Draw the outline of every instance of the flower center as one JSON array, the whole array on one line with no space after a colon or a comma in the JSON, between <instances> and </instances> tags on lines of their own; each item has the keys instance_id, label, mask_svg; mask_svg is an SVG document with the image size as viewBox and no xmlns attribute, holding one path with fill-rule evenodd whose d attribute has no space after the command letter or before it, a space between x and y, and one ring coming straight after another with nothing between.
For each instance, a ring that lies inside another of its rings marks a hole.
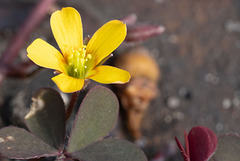
<instances>
[{"instance_id":1,"label":"flower center","mask_svg":"<svg viewBox=\"0 0 240 161\"><path fill-rule=\"evenodd\" d=\"M81 48L78 50L72 50L72 53L69 55L68 60L68 69L67 71L68 75L73 77L76 78L84 79L85 77L85 75L88 70L88 65L85 63L88 62L92 57L92 55L90 54L86 54L86 46L83 46L83 48Z\"/></svg>"}]
</instances>

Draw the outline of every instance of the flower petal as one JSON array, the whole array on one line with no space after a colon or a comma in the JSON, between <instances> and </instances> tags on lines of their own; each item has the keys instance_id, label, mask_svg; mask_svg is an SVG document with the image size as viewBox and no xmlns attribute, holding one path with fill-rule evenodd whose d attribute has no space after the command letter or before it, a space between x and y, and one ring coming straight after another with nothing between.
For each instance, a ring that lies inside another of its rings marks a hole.
<instances>
[{"instance_id":1,"label":"flower petal","mask_svg":"<svg viewBox=\"0 0 240 161\"><path fill-rule=\"evenodd\" d=\"M64 67L65 63L64 59L62 55L59 51L49 44L43 40L38 38L32 44L31 43L27 49L28 54L27 56L36 64L43 67L58 70L64 73Z\"/></svg>"},{"instance_id":2,"label":"flower petal","mask_svg":"<svg viewBox=\"0 0 240 161\"><path fill-rule=\"evenodd\" d=\"M53 13L50 20L50 24L52 29L53 34L65 58L67 58L68 53L72 52L72 50L77 50L82 47L83 43L82 23L80 15L77 10L71 7L66 7L68 8L63 8L60 12L59 10Z\"/></svg>"},{"instance_id":3,"label":"flower petal","mask_svg":"<svg viewBox=\"0 0 240 161\"><path fill-rule=\"evenodd\" d=\"M126 25L121 21L115 20L113 20L105 24L99 29L98 29L88 43L86 48L87 54L91 54L92 55L92 59L88 62L92 64L88 65L91 66L95 67L100 61L106 57L112 52L122 43L126 36L127 30Z\"/></svg>"},{"instance_id":4,"label":"flower petal","mask_svg":"<svg viewBox=\"0 0 240 161\"><path fill-rule=\"evenodd\" d=\"M102 65L103 66L99 66L94 69L90 71L87 78L89 78L97 82L105 84L114 83L118 83L120 84L128 82L130 80L130 76L129 72L126 71L115 67Z\"/></svg>"},{"instance_id":5,"label":"flower petal","mask_svg":"<svg viewBox=\"0 0 240 161\"><path fill-rule=\"evenodd\" d=\"M81 90L84 84L84 79L79 79L72 77L69 76L64 74L65 73L62 73L58 75L52 78L52 79L56 84L61 91L66 93L70 93Z\"/></svg>"}]
</instances>

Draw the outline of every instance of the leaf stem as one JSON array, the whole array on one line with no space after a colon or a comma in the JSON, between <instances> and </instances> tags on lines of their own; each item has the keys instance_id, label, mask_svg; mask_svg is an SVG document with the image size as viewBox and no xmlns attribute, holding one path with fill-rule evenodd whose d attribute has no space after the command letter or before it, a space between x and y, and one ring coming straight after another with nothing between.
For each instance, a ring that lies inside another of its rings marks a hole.
<instances>
[{"instance_id":1,"label":"leaf stem","mask_svg":"<svg viewBox=\"0 0 240 161\"><path fill-rule=\"evenodd\" d=\"M190 159L185 150L183 146L182 146L180 142L177 138L176 136L175 139L175 140L180 150L180 152L184 160L185 161L190 161Z\"/></svg>"},{"instance_id":2,"label":"leaf stem","mask_svg":"<svg viewBox=\"0 0 240 161\"><path fill-rule=\"evenodd\" d=\"M189 160L190 160L190 156L189 147L189 143L187 135L187 134L186 130L184 133L185 143L186 152L188 159Z\"/></svg>"},{"instance_id":3,"label":"leaf stem","mask_svg":"<svg viewBox=\"0 0 240 161\"><path fill-rule=\"evenodd\" d=\"M79 91L72 93L71 99L65 114L65 121L67 121L71 115L72 112L75 106L77 99L79 95L80 91Z\"/></svg>"}]
</instances>

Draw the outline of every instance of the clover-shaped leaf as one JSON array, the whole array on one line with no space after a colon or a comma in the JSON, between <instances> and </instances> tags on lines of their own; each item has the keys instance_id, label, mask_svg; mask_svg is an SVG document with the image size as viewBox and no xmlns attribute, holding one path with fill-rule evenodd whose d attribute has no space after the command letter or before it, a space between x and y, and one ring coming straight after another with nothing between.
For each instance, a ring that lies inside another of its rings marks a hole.
<instances>
[{"instance_id":1,"label":"clover-shaped leaf","mask_svg":"<svg viewBox=\"0 0 240 161\"><path fill-rule=\"evenodd\" d=\"M108 138L90 145L83 149L79 151L72 153L71 155L73 158L77 158L81 160L90 161L147 161L147 160L143 152L135 145L127 141L118 139Z\"/></svg>"},{"instance_id":2,"label":"clover-shaped leaf","mask_svg":"<svg viewBox=\"0 0 240 161\"><path fill-rule=\"evenodd\" d=\"M40 138L47 143L58 149L61 149L62 147L63 142L65 134L65 109L63 101L59 93L56 91L50 88L42 88L35 93L32 98L32 103L30 112L26 115L25 120L25 122L29 130L34 134Z\"/></svg>"},{"instance_id":3,"label":"clover-shaped leaf","mask_svg":"<svg viewBox=\"0 0 240 161\"><path fill-rule=\"evenodd\" d=\"M196 126L191 129L188 135L187 135L185 131L185 139L186 151L184 148L176 137L175 138L176 141L181 153L184 160L185 161L207 161L211 158L215 151L217 147L217 138L215 134L209 129L203 126Z\"/></svg>"},{"instance_id":4,"label":"clover-shaped leaf","mask_svg":"<svg viewBox=\"0 0 240 161\"><path fill-rule=\"evenodd\" d=\"M217 147L217 138L215 134L209 129L203 126L197 126L193 128L192 128L189 133L188 136L189 145L189 149L191 161L205 161L209 160L214 153Z\"/></svg>"},{"instance_id":5,"label":"clover-shaped leaf","mask_svg":"<svg viewBox=\"0 0 240 161\"><path fill-rule=\"evenodd\" d=\"M99 86L94 88L88 93L84 99L76 116L74 125L71 133L67 150L70 153L78 151L91 144L108 135L110 131L114 126L117 120L118 114L118 107L119 109L118 101L115 95L108 89L104 87Z\"/></svg>"},{"instance_id":6,"label":"clover-shaped leaf","mask_svg":"<svg viewBox=\"0 0 240 161\"><path fill-rule=\"evenodd\" d=\"M44 142L37 137L33 135L27 131L21 128L13 127L5 127L0 130L0 154L3 156L14 159L26 159L44 157L51 156L55 156L59 154L58 150L57 150Z\"/></svg>"},{"instance_id":7,"label":"clover-shaped leaf","mask_svg":"<svg viewBox=\"0 0 240 161\"><path fill-rule=\"evenodd\" d=\"M75 119L75 121L68 143L67 148L63 149L65 133L65 125L64 104L59 94L54 90L47 88L39 90L34 96L31 110L25 119L27 125L33 134L24 129L13 127L8 127L0 129L0 155L15 159L28 159L53 156L62 161L71 161L72 159L76 159L88 161L138 161L146 161L146 158L143 152L137 147L135 145L123 140L113 139L114 138L102 139L107 136L116 123L119 108L116 96L108 89L104 87L99 86L94 88L87 94L82 103Z\"/></svg>"}]
</instances>

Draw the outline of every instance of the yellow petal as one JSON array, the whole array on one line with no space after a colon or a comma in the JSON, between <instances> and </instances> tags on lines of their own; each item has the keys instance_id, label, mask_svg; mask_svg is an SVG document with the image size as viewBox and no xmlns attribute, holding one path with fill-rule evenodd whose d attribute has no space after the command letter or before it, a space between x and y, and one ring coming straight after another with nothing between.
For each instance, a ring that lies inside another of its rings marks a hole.
<instances>
[{"instance_id":1,"label":"yellow petal","mask_svg":"<svg viewBox=\"0 0 240 161\"><path fill-rule=\"evenodd\" d=\"M77 10L71 7L66 7L68 8L63 8L60 12L59 10L53 13L50 20L50 24L52 29L53 34L58 44L58 45L62 52L65 58L67 58L67 55L73 50L77 50L82 47L83 42L82 23L80 15Z\"/></svg>"},{"instance_id":2,"label":"yellow petal","mask_svg":"<svg viewBox=\"0 0 240 161\"><path fill-rule=\"evenodd\" d=\"M80 79L74 78L64 74L65 73L62 73L58 75L52 78L52 79L56 84L61 91L66 93L70 93L81 90L84 84L84 79Z\"/></svg>"},{"instance_id":3,"label":"yellow petal","mask_svg":"<svg viewBox=\"0 0 240 161\"><path fill-rule=\"evenodd\" d=\"M114 83L118 83L120 84L128 82L130 80L130 76L129 72L126 71L115 67L102 65L95 68L94 70L90 71L88 78L89 78L97 82L105 84Z\"/></svg>"},{"instance_id":4,"label":"yellow petal","mask_svg":"<svg viewBox=\"0 0 240 161\"><path fill-rule=\"evenodd\" d=\"M87 54L92 54L92 59L89 61L90 65L88 66L96 66L98 63L112 52L122 43L126 36L127 31L126 26L122 21L114 20L111 21L105 24L99 29L98 29L88 43L86 48Z\"/></svg>"},{"instance_id":5,"label":"yellow petal","mask_svg":"<svg viewBox=\"0 0 240 161\"><path fill-rule=\"evenodd\" d=\"M36 39L32 44L31 43L27 49L28 54L27 56L36 64L43 67L58 70L64 73L64 67L65 63L64 59L62 55L59 51L49 44L43 40L41 39Z\"/></svg>"}]
</instances>

